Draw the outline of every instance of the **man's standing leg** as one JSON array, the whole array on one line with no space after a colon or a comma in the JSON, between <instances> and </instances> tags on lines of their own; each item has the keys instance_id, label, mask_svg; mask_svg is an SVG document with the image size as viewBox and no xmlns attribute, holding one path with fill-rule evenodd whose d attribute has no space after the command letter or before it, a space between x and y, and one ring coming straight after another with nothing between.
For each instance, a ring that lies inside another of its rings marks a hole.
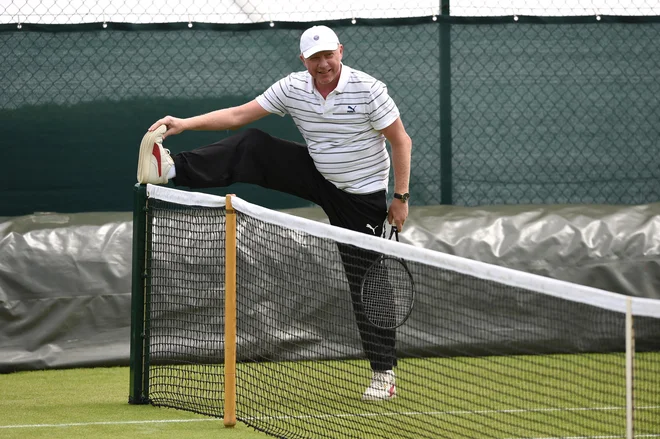
<instances>
[{"instance_id":1,"label":"man's standing leg","mask_svg":"<svg viewBox=\"0 0 660 439\"><path fill-rule=\"evenodd\" d=\"M360 295L361 284L366 272L380 255L375 252L344 244L338 244L339 249L349 285L356 320L365 354L370 363L373 373L372 382L363 395L363 400L389 400L396 396L395 378L393 369L397 363L395 347L396 330L375 327L366 317ZM384 223L387 216L386 196L384 191L366 195L352 195L335 188L334 195L326 198L323 207L333 225L376 236L381 236Z\"/></svg>"}]
</instances>

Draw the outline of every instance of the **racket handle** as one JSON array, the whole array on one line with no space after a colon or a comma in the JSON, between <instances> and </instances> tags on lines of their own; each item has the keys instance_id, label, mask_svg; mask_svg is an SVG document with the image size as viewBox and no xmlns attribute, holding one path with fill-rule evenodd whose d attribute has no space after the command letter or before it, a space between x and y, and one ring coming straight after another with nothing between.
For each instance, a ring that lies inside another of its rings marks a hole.
<instances>
[{"instance_id":1,"label":"racket handle","mask_svg":"<svg viewBox=\"0 0 660 439\"><path fill-rule=\"evenodd\" d=\"M393 235L394 235L397 242L399 242L398 231L398 227L397 229L396 225L393 225L391 229L390 235L389 238L391 240Z\"/></svg>"}]
</instances>

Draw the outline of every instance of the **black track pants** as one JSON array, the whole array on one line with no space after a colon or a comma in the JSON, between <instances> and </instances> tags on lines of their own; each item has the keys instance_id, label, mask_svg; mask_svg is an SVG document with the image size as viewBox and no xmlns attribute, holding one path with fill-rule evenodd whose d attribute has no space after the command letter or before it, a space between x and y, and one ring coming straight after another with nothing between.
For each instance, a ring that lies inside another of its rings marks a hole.
<instances>
[{"instance_id":1,"label":"black track pants","mask_svg":"<svg viewBox=\"0 0 660 439\"><path fill-rule=\"evenodd\" d=\"M193 188L225 187L235 183L250 183L303 198L322 207L332 225L364 233L380 236L387 213L387 207L385 191L364 195L357 195L344 192L325 179L316 168L305 145L276 138L256 129L248 129L213 144L189 151L173 155L176 170L175 185ZM378 255L349 245L338 244L351 292L354 311L364 350L373 370L380 371L391 369L396 364L395 347L395 331L377 328L368 322L363 312L359 294L362 277Z\"/></svg>"}]
</instances>

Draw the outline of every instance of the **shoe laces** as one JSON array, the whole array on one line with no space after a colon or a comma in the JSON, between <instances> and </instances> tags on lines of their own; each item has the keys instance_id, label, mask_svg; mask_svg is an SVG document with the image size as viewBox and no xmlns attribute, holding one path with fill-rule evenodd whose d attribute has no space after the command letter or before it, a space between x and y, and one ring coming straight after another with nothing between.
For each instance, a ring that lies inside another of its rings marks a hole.
<instances>
[{"instance_id":1,"label":"shoe laces","mask_svg":"<svg viewBox=\"0 0 660 439\"><path fill-rule=\"evenodd\" d=\"M170 150L168 148L164 148L162 140L159 142L157 142L161 149L169 155L171 155Z\"/></svg>"}]
</instances>

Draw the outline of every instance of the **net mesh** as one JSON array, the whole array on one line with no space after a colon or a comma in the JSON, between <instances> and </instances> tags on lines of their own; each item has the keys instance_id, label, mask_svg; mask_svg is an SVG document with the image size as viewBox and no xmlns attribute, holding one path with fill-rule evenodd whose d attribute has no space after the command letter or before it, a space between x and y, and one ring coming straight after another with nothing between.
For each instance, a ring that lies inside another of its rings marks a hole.
<instances>
[{"instance_id":1,"label":"net mesh","mask_svg":"<svg viewBox=\"0 0 660 439\"><path fill-rule=\"evenodd\" d=\"M147 250L147 285L150 290L147 300L145 334L150 396L153 404L179 408L210 415L221 413L224 396L223 374L224 326L225 217L224 210L199 207L188 207L153 199L148 203L149 235Z\"/></svg>"},{"instance_id":2,"label":"net mesh","mask_svg":"<svg viewBox=\"0 0 660 439\"><path fill-rule=\"evenodd\" d=\"M590 304L588 299L578 302L540 293L544 279L510 271L511 282L498 282L478 274L469 274L436 265L423 250L371 237L351 235L342 242L328 236L318 223L289 218L296 225L290 228L264 213L243 212L237 207L237 416L240 421L274 436L292 438L433 438L624 437L626 413L625 313ZM148 301L149 399L157 404L223 417L224 208L182 207L153 199L149 201L148 277L152 298ZM364 326L355 298L362 272L384 251L405 260L415 281L415 305L409 319L400 328L379 333ZM634 320L637 349L635 426L637 432L660 432L660 324L657 318L639 317ZM396 346L396 397L390 401L366 402L361 399L372 378L372 364L383 365L390 361ZM560 282L565 297L581 287Z\"/></svg>"},{"instance_id":3,"label":"net mesh","mask_svg":"<svg viewBox=\"0 0 660 439\"><path fill-rule=\"evenodd\" d=\"M655 338L641 339L636 336L635 343L637 353L635 357L634 372L634 393L636 409L634 413L636 437L652 436L660 434L660 414L658 410L660 390L660 373L659 360L657 353L660 349L660 336ZM648 317L635 317L636 326L654 325L658 322Z\"/></svg>"}]
</instances>

